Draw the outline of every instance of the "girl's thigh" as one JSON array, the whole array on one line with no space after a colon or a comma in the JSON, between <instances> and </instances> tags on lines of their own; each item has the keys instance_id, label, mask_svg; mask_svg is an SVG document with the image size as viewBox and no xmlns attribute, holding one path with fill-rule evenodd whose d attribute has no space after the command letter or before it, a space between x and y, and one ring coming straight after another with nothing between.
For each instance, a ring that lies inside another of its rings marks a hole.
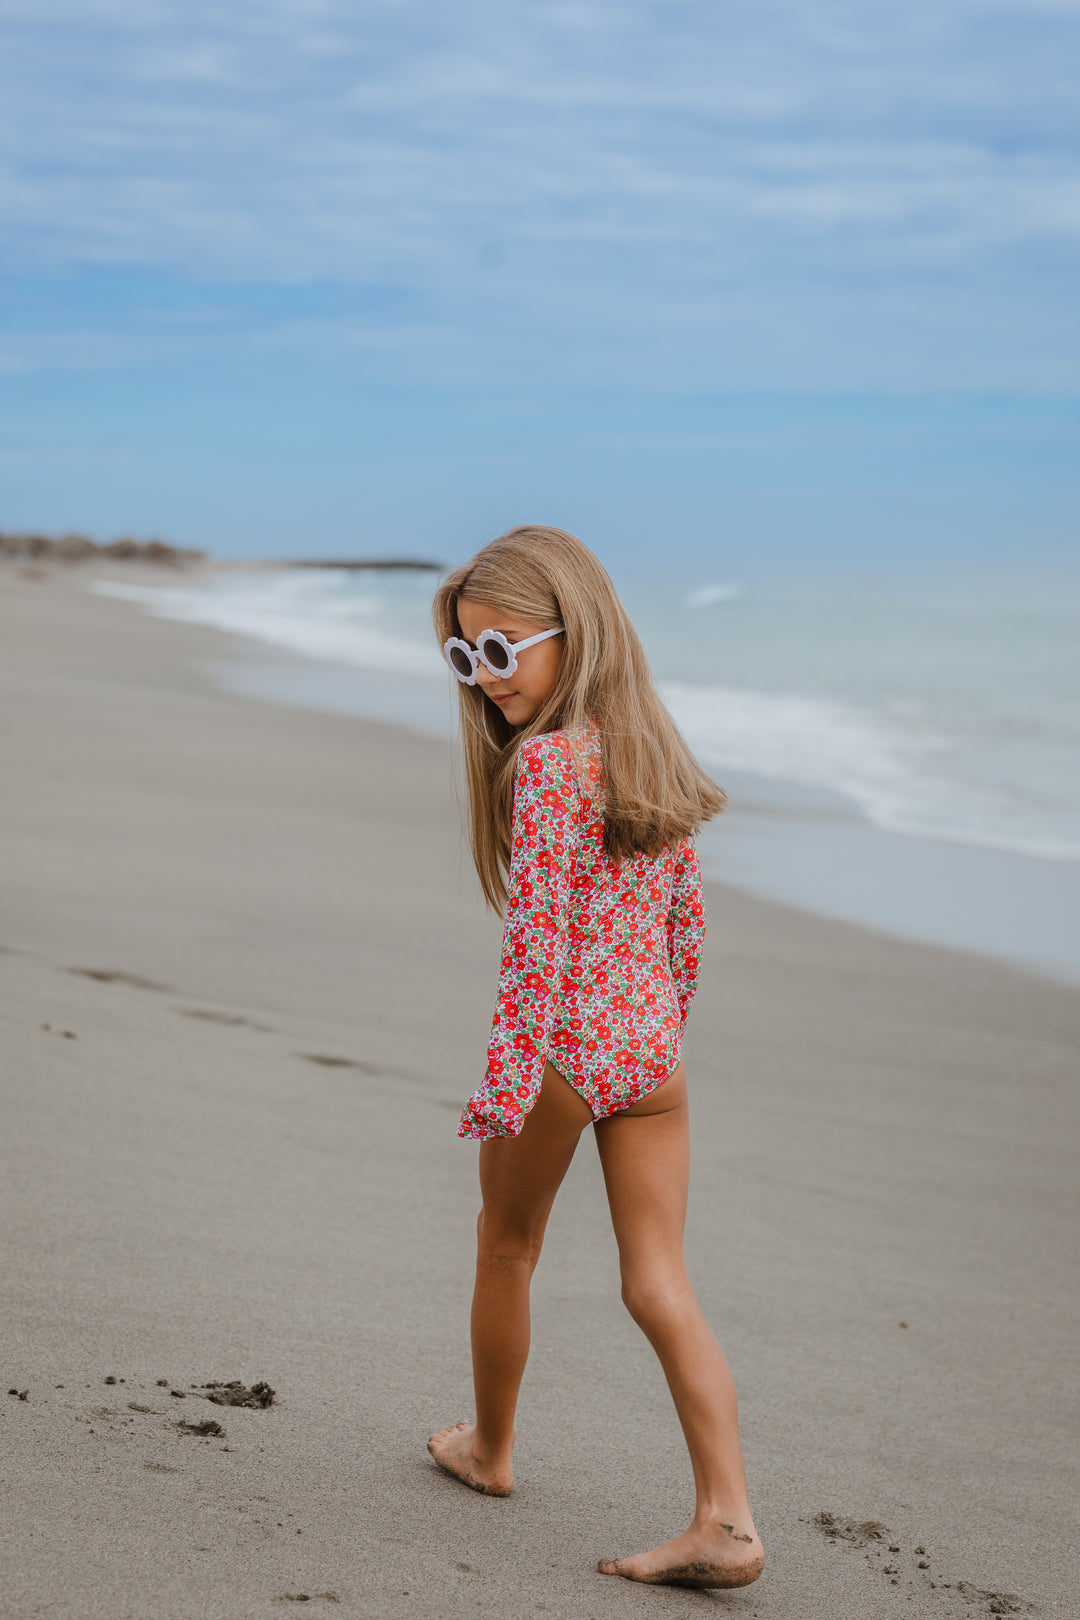
<instances>
[{"instance_id":1,"label":"girl's thigh","mask_svg":"<svg viewBox=\"0 0 1080 1620\"><path fill-rule=\"evenodd\" d=\"M506 1231L527 1235L542 1232L557 1192L571 1162L583 1129L593 1120L590 1108L560 1073L549 1063L545 1067L540 1094L517 1137L489 1139L481 1144L479 1159L481 1189L483 1197L483 1221Z\"/></svg>"},{"instance_id":2,"label":"girl's thigh","mask_svg":"<svg viewBox=\"0 0 1080 1620\"><path fill-rule=\"evenodd\" d=\"M689 1176L689 1109L685 1073L681 1062L667 1081L637 1103L596 1123L595 1130L613 1225L623 1265L669 1265L676 1254L681 1259Z\"/></svg>"}]
</instances>

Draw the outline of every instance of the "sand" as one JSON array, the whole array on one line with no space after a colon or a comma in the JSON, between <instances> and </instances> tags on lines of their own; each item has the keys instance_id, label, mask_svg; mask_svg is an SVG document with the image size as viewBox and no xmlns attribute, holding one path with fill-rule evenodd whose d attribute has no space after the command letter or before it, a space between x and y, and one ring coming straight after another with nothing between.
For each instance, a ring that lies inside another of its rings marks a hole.
<instances>
[{"instance_id":1,"label":"sand","mask_svg":"<svg viewBox=\"0 0 1080 1620\"><path fill-rule=\"evenodd\" d=\"M560 1196L535 1288L534 1351L521 1402L515 1497L476 1497L436 1470L423 1448L428 1432L471 1413L466 1337L477 1147L455 1139L456 1112L479 1076L493 995L500 923L480 910L460 836L447 748L394 729L219 695L199 666L223 647L217 633L144 619L126 603L89 596L85 571L34 579L0 570L0 1066L0 1219L5 1255L0 1312L0 1614L229 1620L313 1609L337 1616L762 1616L795 1620L1075 1612L1077 1326L1072 1258L1080 1002L1075 992L977 957L906 944L710 887L710 937L686 1046L696 1120L689 1263L739 1384L752 1500L770 1561L758 1585L731 1595L636 1587L595 1574L596 1559L644 1549L685 1526L693 1498L681 1441L653 1356L623 1311L595 1152L587 1138ZM207 1384L273 1387L272 1405L215 1405Z\"/></svg>"}]
</instances>

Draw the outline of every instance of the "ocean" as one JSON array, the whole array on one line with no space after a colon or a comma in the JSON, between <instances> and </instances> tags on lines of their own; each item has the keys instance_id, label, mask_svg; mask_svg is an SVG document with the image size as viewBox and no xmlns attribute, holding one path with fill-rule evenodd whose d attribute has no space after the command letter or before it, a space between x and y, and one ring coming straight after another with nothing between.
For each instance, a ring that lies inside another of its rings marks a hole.
<instances>
[{"instance_id":1,"label":"ocean","mask_svg":"<svg viewBox=\"0 0 1080 1620\"><path fill-rule=\"evenodd\" d=\"M616 580L643 638L668 705L700 759L729 791L730 809L700 840L710 874L771 898L930 943L987 952L1080 983L1080 569L957 568L928 564L889 573L843 570L715 576L683 566L680 578ZM238 567L170 586L97 581L94 588L164 617L205 624L248 639L252 651L215 660L209 673L224 687L254 697L382 719L445 738L455 724L452 685L429 628L434 573Z\"/></svg>"}]
</instances>

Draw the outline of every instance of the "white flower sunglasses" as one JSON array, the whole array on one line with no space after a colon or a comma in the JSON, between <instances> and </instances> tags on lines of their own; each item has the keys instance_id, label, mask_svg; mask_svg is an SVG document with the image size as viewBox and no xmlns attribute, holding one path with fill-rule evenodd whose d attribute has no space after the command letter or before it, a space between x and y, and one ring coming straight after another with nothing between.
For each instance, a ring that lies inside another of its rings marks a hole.
<instances>
[{"instance_id":1,"label":"white flower sunglasses","mask_svg":"<svg viewBox=\"0 0 1080 1620\"><path fill-rule=\"evenodd\" d=\"M460 683L471 685L476 683L480 661L496 676L510 675L517 669L517 653L540 642L563 633L563 627L550 629L513 644L501 632L491 629L484 629L478 637L475 649L460 637L450 637L444 644L443 651L447 664Z\"/></svg>"}]
</instances>

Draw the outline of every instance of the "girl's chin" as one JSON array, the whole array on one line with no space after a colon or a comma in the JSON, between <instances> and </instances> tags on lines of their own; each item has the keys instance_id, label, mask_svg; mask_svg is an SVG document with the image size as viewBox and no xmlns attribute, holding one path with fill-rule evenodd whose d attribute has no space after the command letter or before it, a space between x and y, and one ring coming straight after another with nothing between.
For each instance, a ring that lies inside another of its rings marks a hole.
<instances>
[{"instance_id":1,"label":"girl's chin","mask_svg":"<svg viewBox=\"0 0 1080 1620\"><path fill-rule=\"evenodd\" d=\"M512 724L522 724L527 722L535 712L535 708L519 695L515 696L504 703L497 703L496 706Z\"/></svg>"}]
</instances>

